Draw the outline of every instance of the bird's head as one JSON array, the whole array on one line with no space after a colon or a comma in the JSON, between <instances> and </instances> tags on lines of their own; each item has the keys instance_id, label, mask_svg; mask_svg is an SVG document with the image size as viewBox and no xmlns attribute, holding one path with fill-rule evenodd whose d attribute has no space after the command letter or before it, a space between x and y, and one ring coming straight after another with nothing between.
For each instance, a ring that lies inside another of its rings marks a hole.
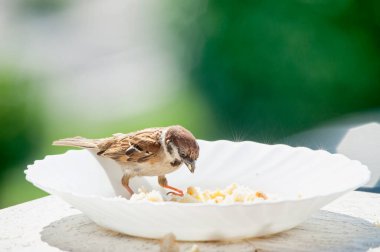
<instances>
[{"instance_id":1,"label":"bird's head","mask_svg":"<svg viewBox=\"0 0 380 252\"><path fill-rule=\"evenodd\" d=\"M172 157L174 161L175 160L181 163L183 162L189 168L190 172L194 173L195 167L195 162L199 155L199 147L194 136L193 136L191 132L181 126L171 126L167 128L165 138L166 148L168 152Z\"/></svg>"}]
</instances>

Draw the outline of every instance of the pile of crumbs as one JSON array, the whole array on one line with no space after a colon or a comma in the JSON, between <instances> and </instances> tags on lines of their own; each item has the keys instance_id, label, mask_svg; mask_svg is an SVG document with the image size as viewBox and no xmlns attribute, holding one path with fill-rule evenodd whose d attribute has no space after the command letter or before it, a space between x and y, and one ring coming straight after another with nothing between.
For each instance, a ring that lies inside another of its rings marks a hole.
<instances>
[{"instance_id":1,"label":"pile of crumbs","mask_svg":"<svg viewBox=\"0 0 380 252\"><path fill-rule=\"evenodd\" d=\"M267 195L262 192L253 190L245 186L241 186L235 183L233 183L224 189L210 190L202 190L198 187L188 187L183 197L173 195L163 196L158 190L153 190L149 192L139 189L139 192L132 195L130 199L132 201L141 201L160 202L169 201L183 203L214 203L218 204L223 203L247 203L263 201L270 199Z\"/></svg>"}]
</instances>

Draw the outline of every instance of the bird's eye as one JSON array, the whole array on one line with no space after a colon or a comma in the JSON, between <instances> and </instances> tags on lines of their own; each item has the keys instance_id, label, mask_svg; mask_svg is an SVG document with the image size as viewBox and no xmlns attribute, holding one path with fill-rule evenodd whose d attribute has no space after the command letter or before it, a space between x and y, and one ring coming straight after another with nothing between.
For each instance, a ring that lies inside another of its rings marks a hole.
<instances>
[{"instance_id":1,"label":"bird's eye","mask_svg":"<svg viewBox=\"0 0 380 252\"><path fill-rule=\"evenodd\" d=\"M183 158L185 158L185 154L184 153L180 153L180 157Z\"/></svg>"}]
</instances>

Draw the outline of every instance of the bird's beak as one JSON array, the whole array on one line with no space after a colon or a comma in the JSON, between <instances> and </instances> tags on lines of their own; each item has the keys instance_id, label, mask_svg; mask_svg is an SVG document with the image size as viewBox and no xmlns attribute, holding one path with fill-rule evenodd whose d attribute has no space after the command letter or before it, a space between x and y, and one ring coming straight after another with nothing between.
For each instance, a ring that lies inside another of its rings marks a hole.
<instances>
[{"instance_id":1,"label":"bird's beak","mask_svg":"<svg viewBox=\"0 0 380 252\"><path fill-rule=\"evenodd\" d=\"M188 168L191 173L194 173L195 169L195 161L185 160L184 161L184 162Z\"/></svg>"}]
</instances>

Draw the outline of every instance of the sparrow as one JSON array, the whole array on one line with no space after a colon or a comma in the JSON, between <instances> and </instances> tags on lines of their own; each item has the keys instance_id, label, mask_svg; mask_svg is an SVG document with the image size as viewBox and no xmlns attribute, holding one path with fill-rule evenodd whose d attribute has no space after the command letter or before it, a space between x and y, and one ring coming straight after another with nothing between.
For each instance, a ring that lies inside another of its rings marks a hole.
<instances>
[{"instance_id":1,"label":"sparrow","mask_svg":"<svg viewBox=\"0 0 380 252\"><path fill-rule=\"evenodd\" d=\"M134 193L129 184L130 179L137 176L158 176L158 182L160 186L173 191L167 193L179 196L184 196L183 191L174 187L168 185L168 181L164 175L175 171L184 163L193 174L195 170L195 163L199 155L199 146L194 136L190 131L179 125L165 127L155 128L149 128L138 131L125 134L120 133L114 134L111 137L98 139L89 139L78 136L77 137L61 139L53 142L54 146L66 146L77 147L96 150L97 155L114 160L121 165L123 172L121 183L131 195Z\"/></svg>"}]
</instances>

